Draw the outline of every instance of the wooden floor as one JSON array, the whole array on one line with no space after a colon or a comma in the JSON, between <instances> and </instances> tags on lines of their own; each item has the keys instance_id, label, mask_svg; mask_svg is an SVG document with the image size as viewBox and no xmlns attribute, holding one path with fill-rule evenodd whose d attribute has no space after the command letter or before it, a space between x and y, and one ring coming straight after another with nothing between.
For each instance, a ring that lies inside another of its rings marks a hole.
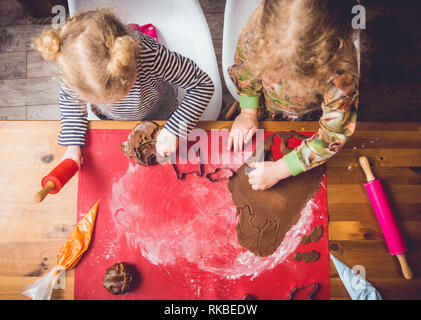
<instances>
[{"instance_id":1,"label":"wooden floor","mask_svg":"<svg viewBox=\"0 0 421 320\"><path fill-rule=\"evenodd\" d=\"M417 0L361 0L367 11L367 28L363 35L369 45L363 54L359 121L421 121L420 103L421 99L421 32L418 14L421 2ZM39 53L30 49L31 40L42 32L47 26L31 24L16 0L0 0L0 120L54 120L59 118L58 101L58 84L57 72L51 63L44 62ZM223 90L223 103L221 117L234 100L226 88L221 67L224 10L226 0L199 0L209 25L219 66Z\"/></svg>"}]
</instances>

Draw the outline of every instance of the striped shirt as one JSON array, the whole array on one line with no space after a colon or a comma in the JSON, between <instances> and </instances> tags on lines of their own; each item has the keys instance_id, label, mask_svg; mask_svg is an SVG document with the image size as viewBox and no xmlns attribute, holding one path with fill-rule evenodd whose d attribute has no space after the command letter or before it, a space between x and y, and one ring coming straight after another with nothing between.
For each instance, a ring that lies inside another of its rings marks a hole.
<instances>
[{"instance_id":1,"label":"striped shirt","mask_svg":"<svg viewBox=\"0 0 421 320\"><path fill-rule=\"evenodd\" d=\"M107 118L114 120L168 120L165 125L166 129L178 137L185 138L196 125L211 99L214 91L214 86L209 76L204 72L191 60L167 49L165 46L159 44L152 38L139 32L132 32L139 43L140 48L137 58L137 75L136 82L125 98L116 103L99 106L104 111ZM68 146L73 145L84 146L88 122L86 101L80 99L78 93L62 82L59 101L60 111L61 129L58 139L58 144ZM185 89L186 94L178 107L176 86Z\"/></svg>"}]
</instances>

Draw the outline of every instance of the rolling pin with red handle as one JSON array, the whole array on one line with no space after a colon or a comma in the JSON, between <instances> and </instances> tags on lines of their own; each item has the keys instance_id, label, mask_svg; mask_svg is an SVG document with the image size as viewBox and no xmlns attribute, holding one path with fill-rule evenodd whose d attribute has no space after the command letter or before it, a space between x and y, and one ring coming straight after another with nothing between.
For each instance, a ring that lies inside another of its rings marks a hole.
<instances>
[{"instance_id":1,"label":"rolling pin with red handle","mask_svg":"<svg viewBox=\"0 0 421 320\"><path fill-rule=\"evenodd\" d=\"M47 175L42 179L41 184L43 189L35 194L34 199L36 202L40 202L49 194L54 194L58 193L65 184L75 175L79 168L77 163L71 159L66 159L61 162Z\"/></svg>"},{"instance_id":2,"label":"rolling pin with red handle","mask_svg":"<svg viewBox=\"0 0 421 320\"><path fill-rule=\"evenodd\" d=\"M390 253L398 258L403 274L406 279L412 279L413 275L411 269L408 264L404 253L407 252L407 247L397 224L395 217L385 192L382 184L380 180L375 178L371 170L368 160L364 155L359 160L367 178L367 183L364 184L369 198L383 234Z\"/></svg>"}]
</instances>

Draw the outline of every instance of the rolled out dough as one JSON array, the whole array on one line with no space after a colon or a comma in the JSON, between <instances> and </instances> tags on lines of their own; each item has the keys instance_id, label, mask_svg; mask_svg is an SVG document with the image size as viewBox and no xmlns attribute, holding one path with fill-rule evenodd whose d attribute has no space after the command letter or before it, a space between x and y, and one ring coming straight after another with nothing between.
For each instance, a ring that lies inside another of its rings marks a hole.
<instances>
[{"instance_id":1,"label":"rolled out dough","mask_svg":"<svg viewBox=\"0 0 421 320\"><path fill-rule=\"evenodd\" d=\"M289 230L298 222L303 208L315 195L319 189L324 171L324 166L320 166L290 178L282 180L270 189L262 191L252 189L245 171L250 159L229 179L228 186L239 215L239 221L236 227L236 232L240 245L257 255L265 257L273 254L280 244ZM271 151L273 144L273 139L276 135L282 139L281 151L284 155L293 150L288 147L289 138L295 137L301 140L307 137L292 130L291 132L276 132L265 139L266 160L274 161ZM260 158L253 154L254 159Z\"/></svg>"}]
</instances>

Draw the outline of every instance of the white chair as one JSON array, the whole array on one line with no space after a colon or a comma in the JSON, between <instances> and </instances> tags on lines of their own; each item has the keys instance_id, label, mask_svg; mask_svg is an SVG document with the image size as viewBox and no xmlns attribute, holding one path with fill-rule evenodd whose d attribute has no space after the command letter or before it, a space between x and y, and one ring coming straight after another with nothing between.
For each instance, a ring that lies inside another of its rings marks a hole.
<instances>
[{"instance_id":1,"label":"white chair","mask_svg":"<svg viewBox=\"0 0 421 320\"><path fill-rule=\"evenodd\" d=\"M223 74L226 85L232 96L238 101L238 96L236 89L229 76L227 70L234 62L234 56L237 40L251 15L262 2L262 0L227 0L226 3L224 17L223 43L222 52L222 62Z\"/></svg>"},{"instance_id":2,"label":"white chair","mask_svg":"<svg viewBox=\"0 0 421 320\"><path fill-rule=\"evenodd\" d=\"M216 120L219 114L222 103L222 87L214 48L208 24L198 0L68 0L70 16L72 16L77 12L101 8L113 8L115 13L125 24L134 23L141 25L149 23L153 24L157 29L159 42L167 46L170 50L175 51L191 59L203 70L211 77L215 87L215 92L211 101L200 120ZM88 120L98 119L88 107Z\"/></svg>"}]
</instances>

